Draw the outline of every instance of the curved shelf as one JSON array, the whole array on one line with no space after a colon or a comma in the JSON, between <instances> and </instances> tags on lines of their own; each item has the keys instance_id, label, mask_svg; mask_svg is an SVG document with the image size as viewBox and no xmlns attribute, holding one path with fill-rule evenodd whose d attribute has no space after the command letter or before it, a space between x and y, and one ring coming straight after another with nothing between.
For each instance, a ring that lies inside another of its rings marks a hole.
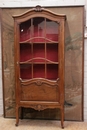
<instances>
[{"instance_id":1,"label":"curved shelf","mask_svg":"<svg viewBox=\"0 0 87 130\"><path fill-rule=\"evenodd\" d=\"M38 58L33 58L29 60L22 62L19 63L22 64L26 64L30 63L33 64L31 63L36 64L44 64L42 63L46 64L44 63L49 64L59 64L59 62L55 62L47 59L46 58L36 57ZM44 62L40 61L42 62L34 61L35 60L44 60Z\"/></svg>"},{"instance_id":2,"label":"curved shelf","mask_svg":"<svg viewBox=\"0 0 87 130\"><path fill-rule=\"evenodd\" d=\"M58 41L54 41L49 39L45 37L33 37L29 39L18 43L21 43L19 44L28 43L33 43L31 42L35 43L39 43L37 42L41 43L45 43L45 41L48 43L58 43ZM35 40L37 39L39 40L34 42L33 40ZM41 40L42 39L42 41L38 41ZM44 41L43 42L43 40L44 40Z\"/></svg>"},{"instance_id":3,"label":"curved shelf","mask_svg":"<svg viewBox=\"0 0 87 130\"><path fill-rule=\"evenodd\" d=\"M45 62L32 62L34 63L30 62L26 62L28 63L23 62L21 63L20 61L20 65L27 64L45 64ZM58 65L60 63L58 62L52 62L50 63L46 62L46 64L53 64Z\"/></svg>"}]
</instances>

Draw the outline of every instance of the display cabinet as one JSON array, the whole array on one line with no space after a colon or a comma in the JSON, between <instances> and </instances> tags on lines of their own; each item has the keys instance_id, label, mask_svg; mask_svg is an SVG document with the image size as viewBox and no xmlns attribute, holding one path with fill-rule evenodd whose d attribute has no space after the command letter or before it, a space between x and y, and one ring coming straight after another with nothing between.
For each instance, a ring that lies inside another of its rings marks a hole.
<instances>
[{"instance_id":1,"label":"display cabinet","mask_svg":"<svg viewBox=\"0 0 87 130\"><path fill-rule=\"evenodd\" d=\"M15 40L15 62L16 88L15 86L16 94L16 126L18 125L19 121L19 108L24 108L22 107L28 108L32 108L39 111L46 109L50 109L59 108L61 112L61 125L63 129L64 127L63 123L64 121L64 31L64 27L66 16L62 14L56 14L46 9L39 6L35 6L37 7L31 9L23 14L22 14L18 16L13 16L14 20L14 26L15 34L14 32Z\"/></svg>"}]
</instances>

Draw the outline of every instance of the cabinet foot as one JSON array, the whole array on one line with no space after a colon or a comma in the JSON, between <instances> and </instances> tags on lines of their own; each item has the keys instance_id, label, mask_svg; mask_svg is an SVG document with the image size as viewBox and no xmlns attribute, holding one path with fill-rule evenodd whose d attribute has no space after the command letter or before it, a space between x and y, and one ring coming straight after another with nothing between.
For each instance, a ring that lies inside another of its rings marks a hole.
<instances>
[{"instance_id":1,"label":"cabinet foot","mask_svg":"<svg viewBox=\"0 0 87 130\"><path fill-rule=\"evenodd\" d=\"M16 128L18 125L19 124L15 124Z\"/></svg>"}]
</instances>

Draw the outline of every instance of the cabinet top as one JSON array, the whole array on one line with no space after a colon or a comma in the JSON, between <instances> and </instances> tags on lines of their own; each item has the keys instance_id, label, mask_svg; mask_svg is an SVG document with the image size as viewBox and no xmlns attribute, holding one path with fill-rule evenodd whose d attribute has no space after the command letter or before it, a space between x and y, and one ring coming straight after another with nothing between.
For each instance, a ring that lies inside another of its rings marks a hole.
<instances>
[{"instance_id":1,"label":"cabinet top","mask_svg":"<svg viewBox=\"0 0 87 130\"><path fill-rule=\"evenodd\" d=\"M43 14L45 18L45 15L54 16L55 17L59 17L61 19L62 18L66 20L66 15L65 14L61 14L55 13L49 10L44 8L39 5L37 5L37 6L31 9L30 9L27 11L19 15L13 15L13 18L16 19L20 19L28 17L32 17L30 16L34 17L41 16L43 17Z\"/></svg>"}]
</instances>

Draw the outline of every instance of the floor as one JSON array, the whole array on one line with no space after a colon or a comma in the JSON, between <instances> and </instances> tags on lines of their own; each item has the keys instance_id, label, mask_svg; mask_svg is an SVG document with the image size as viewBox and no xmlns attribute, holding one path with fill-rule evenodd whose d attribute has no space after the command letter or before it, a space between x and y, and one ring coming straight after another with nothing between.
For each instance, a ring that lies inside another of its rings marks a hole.
<instances>
[{"instance_id":1,"label":"floor","mask_svg":"<svg viewBox=\"0 0 87 130\"><path fill-rule=\"evenodd\" d=\"M60 121L48 120L31 120L29 119L25 120L27 119L20 120L19 125L17 128L15 125L15 119L12 119L0 117L0 130L62 130L61 128ZM65 127L64 130L87 130L87 122L77 122L65 121L64 123Z\"/></svg>"}]
</instances>

